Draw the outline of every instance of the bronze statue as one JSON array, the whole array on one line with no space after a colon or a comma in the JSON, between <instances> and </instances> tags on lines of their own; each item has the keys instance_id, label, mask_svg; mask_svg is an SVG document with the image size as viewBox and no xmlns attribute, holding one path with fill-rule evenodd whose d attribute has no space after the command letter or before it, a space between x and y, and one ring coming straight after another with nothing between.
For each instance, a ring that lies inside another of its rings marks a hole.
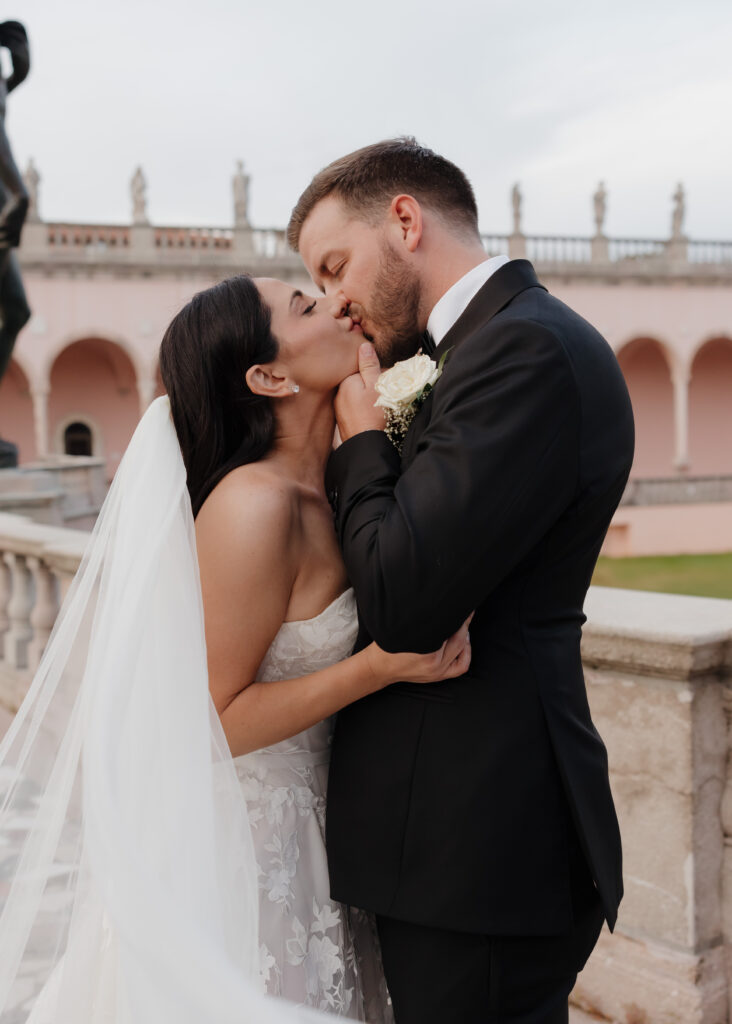
<instances>
[{"instance_id":1,"label":"bronze statue","mask_svg":"<svg viewBox=\"0 0 732 1024\"><path fill-rule=\"evenodd\" d=\"M24 182L15 162L5 130L6 96L26 78L30 67L29 43L25 28L18 21L7 21L0 24L0 46L9 49L12 65L12 74L5 80L0 74L0 321L0 382L6 371L18 333L31 316L23 285L17 257L12 250L19 246L22 227L28 210L29 198ZM0 438L0 469L17 465L17 446Z\"/></svg>"}]
</instances>

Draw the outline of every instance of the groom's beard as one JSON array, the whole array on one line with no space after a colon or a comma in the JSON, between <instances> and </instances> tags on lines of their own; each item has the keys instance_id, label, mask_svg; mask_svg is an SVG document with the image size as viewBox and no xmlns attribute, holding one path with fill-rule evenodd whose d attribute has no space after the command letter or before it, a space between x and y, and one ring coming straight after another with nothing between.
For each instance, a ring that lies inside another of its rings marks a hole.
<instances>
[{"instance_id":1,"label":"groom's beard","mask_svg":"<svg viewBox=\"0 0 732 1024\"><path fill-rule=\"evenodd\" d=\"M366 318L368 325L374 329L374 344L382 366L387 368L416 354L422 343L422 335L419 328L418 319L421 295L420 281L417 275L389 244L385 243L382 248L380 266L374 282L373 297Z\"/></svg>"}]
</instances>

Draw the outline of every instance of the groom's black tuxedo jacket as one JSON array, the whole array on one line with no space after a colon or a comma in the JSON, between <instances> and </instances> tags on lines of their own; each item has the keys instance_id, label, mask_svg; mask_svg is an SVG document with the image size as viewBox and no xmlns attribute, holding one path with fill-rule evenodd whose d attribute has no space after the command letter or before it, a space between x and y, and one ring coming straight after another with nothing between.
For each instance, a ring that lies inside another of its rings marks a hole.
<instances>
[{"instance_id":1,"label":"groom's black tuxedo jacket","mask_svg":"<svg viewBox=\"0 0 732 1024\"><path fill-rule=\"evenodd\" d=\"M345 442L330 459L327 482L348 572L356 592L362 624L361 647L372 637L386 650L428 652L436 649L473 611L471 668L462 678L429 685L398 683L339 712L334 736L328 795L327 839L333 898L398 919L451 929L497 935L558 934L572 925L570 862L578 838L612 928L622 893L620 837L608 779L606 751L589 715L580 652L583 602L605 533L625 486L633 457L633 418L627 390L613 352L597 331L540 285L529 261L509 261L488 280L438 347L435 358L449 351L443 374L411 425L401 457L383 433L369 430Z\"/></svg>"}]
</instances>

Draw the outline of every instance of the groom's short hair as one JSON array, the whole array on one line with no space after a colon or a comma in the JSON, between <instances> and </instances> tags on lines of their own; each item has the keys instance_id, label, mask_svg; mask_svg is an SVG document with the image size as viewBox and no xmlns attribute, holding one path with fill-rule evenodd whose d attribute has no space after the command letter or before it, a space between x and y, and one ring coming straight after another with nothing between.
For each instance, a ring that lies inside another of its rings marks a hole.
<instances>
[{"instance_id":1,"label":"groom's short hair","mask_svg":"<svg viewBox=\"0 0 732 1024\"><path fill-rule=\"evenodd\" d=\"M303 224L316 205L329 195L337 196L348 210L368 221L377 221L383 214L394 196L403 193L411 194L421 203L441 216L447 225L455 228L461 234L478 235L478 212L473 189L465 174L454 164L418 143L413 137L401 137L383 141L364 147L333 162L316 174L295 205L287 229L287 240L293 251L299 251L299 239Z\"/></svg>"}]
</instances>

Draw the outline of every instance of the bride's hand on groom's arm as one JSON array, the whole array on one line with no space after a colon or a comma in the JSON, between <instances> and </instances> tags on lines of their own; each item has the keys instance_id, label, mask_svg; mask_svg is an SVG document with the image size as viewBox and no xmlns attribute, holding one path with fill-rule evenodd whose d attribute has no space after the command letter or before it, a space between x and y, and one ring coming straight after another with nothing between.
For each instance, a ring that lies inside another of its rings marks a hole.
<instances>
[{"instance_id":1,"label":"bride's hand on groom's arm","mask_svg":"<svg viewBox=\"0 0 732 1024\"><path fill-rule=\"evenodd\" d=\"M369 430L383 430L385 426L385 419L383 410L374 406L377 396L375 385L381 371L379 360L374 347L368 342L363 342L359 350L359 371L345 379L340 385L335 400L335 412L341 441L345 441L356 434Z\"/></svg>"},{"instance_id":2,"label":"bride's hand on groom's arm","mask_svg":"<svg viewBox=\"0 0 732 1024\"><path fill-rule=\"evenodd\" d=\"M403 653L392 654L384 651L374 643L365 649L374 667L374 673L386 679L385 686L398 681L421 683L430 683L457 677L467 672L471 661L471 649L469 628L474 612L463 624L437 651L427 654Z\"/></svg>"}]
</instances>

